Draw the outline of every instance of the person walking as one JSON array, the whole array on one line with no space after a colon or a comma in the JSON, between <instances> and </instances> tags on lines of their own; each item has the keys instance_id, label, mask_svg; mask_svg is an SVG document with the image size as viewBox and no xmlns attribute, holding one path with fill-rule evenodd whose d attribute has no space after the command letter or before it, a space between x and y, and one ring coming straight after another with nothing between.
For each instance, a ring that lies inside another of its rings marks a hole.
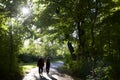
<instances>
[{"instance_id":1,"label":"person walking","mask_svg":"<svg viewBox=\"0 0 120 80\"><path fill-rule=\"evenodd\" d=\"M41 78L43 70L44 64L44 60L41 56L38 60L37 65L38 67L38 71Z\"/></svg>"},{"instance_id":2,"label":"person walking","mask_svg":"<svg viewBox=\"0 0 120 80\"><path fill-rule=\"evenodd\" d=\"M49 55L46 59L46 71L48 75L50 68L50 58Z\"/></svg>"}]
</instances>

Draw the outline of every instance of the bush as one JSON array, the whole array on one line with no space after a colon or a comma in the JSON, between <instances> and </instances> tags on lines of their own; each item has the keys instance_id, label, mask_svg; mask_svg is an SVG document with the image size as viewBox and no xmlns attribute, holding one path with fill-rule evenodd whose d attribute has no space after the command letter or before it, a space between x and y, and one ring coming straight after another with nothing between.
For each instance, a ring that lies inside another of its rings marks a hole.
<instances>
[{"instance_id":1,"label":"bush","mask_svg":"<svg viewBox=\"0 0 120 80\"><path fill-rule=\"evenodd\" d=\"M38 59L40 57L32 54L19 54L18 57L19 61L26 63L32 62L36 62Z\"/></svg>"},{"instance_id":2,"label":"bush","mask_svg":"<svg viewBox=\"0 0 120 80\"><path fill-rule=\"evenodd\" d=\"M120 59L119 55L115 54L115 55L110 54L112 55L108 55L106 58L107 63L108 62L111 67L110 71L109 69L110 74L109 75L111 79L116 80L120 79Z\"/></svg>"},{"instance_id":3,"label":"bush","mask_svg":"<svg viewBox=\"0 0 120 80\"><path fill-rule=\"evenodd\" d=\"M66 60L65 61L66 67L73 76L79 77L83 79L87 78L86 77L90 72L90 65L88 63L87 59L85 59L81 57L81 59L79 60L72 60L70 56L68 55L67 54L65 58Z\"/></svg>"}]
</instances>

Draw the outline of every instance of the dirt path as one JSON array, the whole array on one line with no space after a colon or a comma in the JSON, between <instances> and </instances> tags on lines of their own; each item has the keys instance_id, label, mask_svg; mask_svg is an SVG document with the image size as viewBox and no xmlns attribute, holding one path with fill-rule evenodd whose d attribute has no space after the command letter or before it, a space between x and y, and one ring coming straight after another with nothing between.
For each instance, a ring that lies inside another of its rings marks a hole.
<instances>
[{"instance_id":1,"label":"dirt path","mask_svg":"<svg viewBox=\"0 0 120 80\"><path fill-rule=\"evenodd\" d=\"M28 74L27 73L23 79L24 80L74 80L71 76L64 74L59 73L57 70L57 68L63 65L64 63L61 61L57 61L59 62L52 63L51 66L49 75L46 74L45 67L44 68L43 77L40 78L38 72L38 68L34 68L30 70Z\"/></svg>"}]
</instances>

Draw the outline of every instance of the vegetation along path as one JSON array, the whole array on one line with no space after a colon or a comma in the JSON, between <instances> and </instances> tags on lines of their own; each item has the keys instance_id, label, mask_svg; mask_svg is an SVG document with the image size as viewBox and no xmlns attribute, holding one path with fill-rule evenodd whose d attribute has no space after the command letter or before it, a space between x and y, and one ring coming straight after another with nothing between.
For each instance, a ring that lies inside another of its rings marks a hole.
<instances>
[{"instance_id":1,"label":"vegetation along path","mask_svg":"<svg viewBox=\"0 0 120 80\"><path fill-rule=\"evenodd\" d=\"M40 78L39 76L38 69L37 67L32 69L24 76L23 80L74 80L71 76L64 74L59 73L57 70L57 68L61 67L64 63L62 61L58 61L56 62L51 64L50 73L48 75L46 74L45 67L44 68L43 77Z\"/></svg>"}]
</instances>

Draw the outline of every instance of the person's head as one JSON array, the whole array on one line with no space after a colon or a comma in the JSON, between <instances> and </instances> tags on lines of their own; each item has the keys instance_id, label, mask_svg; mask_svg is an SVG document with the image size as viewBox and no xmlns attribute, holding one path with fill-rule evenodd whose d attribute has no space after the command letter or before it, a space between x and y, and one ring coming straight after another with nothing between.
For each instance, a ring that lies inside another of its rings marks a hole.
<instances>
[{"instance_id":1,"label":"person's head","mask_svg":"<svg viewBox=\"0 0 120 80\"><path fill-rule=\"evenodd\" d=\"M47 56L47 59L50 59L50 56Z\"/></svg>"},{"instance_id":2,"label":"person's head","mask_svg":"<svg viewBox=\"0 0 120 80\"><path fill-rule=\"evenodd\" d=\"M39 56L39 60L41 58L43 58L43 56Z\"/></svg>"},{"instance_id":3,"label":"person's head","mask_svg":"<svg viewBox=\"0 0 120 80\"><path fill-rule=\"evenodd\" d=\"M39 58L42 58L42 56L39 56Z\"/></svg>"}]
</instances>

